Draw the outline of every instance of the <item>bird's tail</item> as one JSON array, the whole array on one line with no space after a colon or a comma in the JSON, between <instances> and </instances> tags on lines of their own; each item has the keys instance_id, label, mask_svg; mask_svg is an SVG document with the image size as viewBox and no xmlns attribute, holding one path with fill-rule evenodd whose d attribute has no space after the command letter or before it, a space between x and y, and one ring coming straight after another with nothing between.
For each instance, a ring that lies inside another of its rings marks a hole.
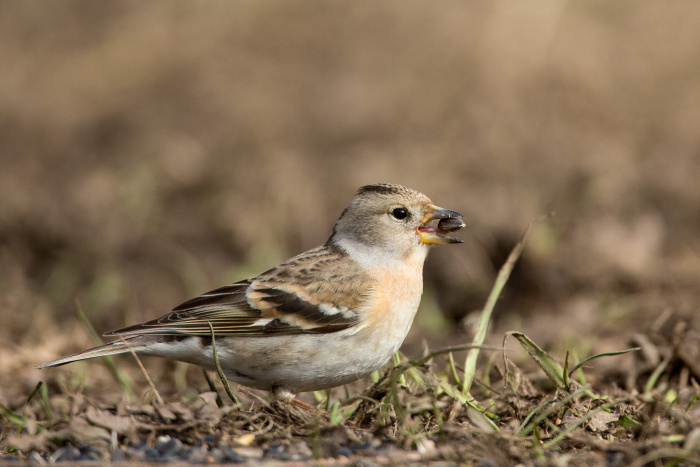
<instances>
[{"instance_id":1,"label":"bird's tail","mask_svg":"<svg viewBox=\"0 0 700 467\"><path fill-rule=\"evenodd\" d=\"M142 343L136 342L132 339L126 338L128 339L113 342L65 357L46 363L34 367L40 369L54 367L77 361L98 357L124 353L130 352L132 350L137 352L146 346Z\"/></svg>"}]
</instances>

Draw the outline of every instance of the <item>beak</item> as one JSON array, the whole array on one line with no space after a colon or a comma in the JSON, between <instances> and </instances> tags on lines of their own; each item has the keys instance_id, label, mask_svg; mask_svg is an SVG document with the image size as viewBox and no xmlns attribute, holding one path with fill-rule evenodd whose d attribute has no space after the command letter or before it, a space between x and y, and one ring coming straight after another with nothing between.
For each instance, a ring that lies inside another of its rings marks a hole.
<instances>
[{"instance_id":1,"label":"beak","mask_svg":"<svg viewBox=\"0 0 700 467\"><path fill-rule=\"evenodd\" d=\"M433 244L437 245L441 244L462 243L463 241L457 238L447 235L447 233L463 228L467 225L460 219L464 216L457 212L433 206L425 215L417 228L417 233L420 238L420 242L428 244ZM436 227L428 225L434 220L440 220Z\"/></svg>"}]
</instances>

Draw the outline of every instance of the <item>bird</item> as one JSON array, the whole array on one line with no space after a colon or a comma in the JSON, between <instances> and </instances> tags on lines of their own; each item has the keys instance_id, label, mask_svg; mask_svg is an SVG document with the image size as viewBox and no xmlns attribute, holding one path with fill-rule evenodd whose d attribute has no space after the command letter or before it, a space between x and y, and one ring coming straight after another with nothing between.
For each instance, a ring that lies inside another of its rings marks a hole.
<instances>
[{"instance_id":1,"label":"bird","mask_svg":"<svg viewBox=\"0 0 700 467\"><path fill-rule=\"evenodd\" d=\"M35 368L50 368L85 359L129 352L191 363L210 371L216 368L213 349L215 345L220 366L227 379L248 387L269 391L277 401L296 401L296 394L344 385L367 376L388 362L401 346L414 320L423 290L423 264L432 245L463 243L448 233L466 227L459 212L438 207L424 194L397 184L379 183L361 187L338 219L328 240L322 245L295 256L256 276L218 288L184 302L162 317L104 333L119 340L40 365Z\"/></svg>"}]
</instances>

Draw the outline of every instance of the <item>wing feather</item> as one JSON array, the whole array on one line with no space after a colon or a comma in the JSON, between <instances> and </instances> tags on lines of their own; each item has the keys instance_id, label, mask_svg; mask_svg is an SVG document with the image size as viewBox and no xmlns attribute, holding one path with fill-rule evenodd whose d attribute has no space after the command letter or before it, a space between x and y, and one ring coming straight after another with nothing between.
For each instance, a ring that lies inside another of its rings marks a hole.
<instances>
[{"instance_id":1,"label":"wing feather","mask_svg":"<svg viewBox=\"0 0 700 467\"><path fill-rule=\"evenodd\" d=\"M337 261L345 259L338 252L321 247L294 258L258 276L216 289L189 300L176 307L169 313L154 320L108 332L105 336L164 335L181 335L210 336L210 323L217 336L262 336L329 333L343 330L355 326L359 321L358 307L368 298L363 293L371 288L368 284L356 281L337 281Z\"/></svg>"}]
</instances>

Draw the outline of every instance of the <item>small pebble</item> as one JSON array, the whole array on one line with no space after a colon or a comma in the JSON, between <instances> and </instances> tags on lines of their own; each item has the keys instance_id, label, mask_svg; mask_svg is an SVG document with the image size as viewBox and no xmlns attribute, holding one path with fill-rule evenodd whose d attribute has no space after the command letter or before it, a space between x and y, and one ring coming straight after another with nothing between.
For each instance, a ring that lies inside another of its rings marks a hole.
<instances>
[{"instance_id":1,"label":"small pebble","mask_svg":"<svg viewBox=\"0 0 700 467\"><path fill-rule=\"evenodd\" d=\"M274 459L283 460L290 460L291 456L286 452L285 447L280 444L275 444L265 451L265 456L268 456Z\"/></svg>"},{"instance_id":2,"label":"small pebble","mask_svg":"<svg viewBox=\"0 0 700 467\"><path fill-rule=\"evenodd\" d=\"M224 462L241 463L245 462L247 458L239 453L229 446L223 444L220 448L224 456L223 460Z\"/></svg>"},{"instance_id":3,"label":"small pebble","mask_svg":"<svg viewBox=\"0 0 700 467\"><path fill-rule=\"evenodd\" d=\"M243 456L248 459L262 459L264 454L262 449L258 447L248 446L238 446L234 449L239 455Z\"/></svg>"},{"instance_id":4,"label":"small pebble","mask_svg":"<svg viewBox=\"0 0 700 467\"><path fill-rule=\"evenodd\" d=\"M484 457L482 460L481 467L498 467L498 463L495 461L487 457Z\"/></svg>"},{"instance_id":5,"label":"small pebble","mask_svg":"<svg viewBox=\"0 0 700 467\"><path fill-rule=\"evenodd\" d=\"M196 464L202 464L207 463L207 459L210 453L204 448L199 446L196 446L189 449L186 454L185 457L188 462Z\"/></svg>"},{"instance_id":6,"label":"small pebble","mask_svg":"<svg viewBox=\"0 0 700 467\"><path fill-rule=\"evenodd\" d=\"M376 439L372 439L372 440L364 442L357 443L353 445L350 449L354 452L360 451L375 450L381 446L381 442Z\"/></svg>"},{"instance_id":7,"label":"small pebble","mask_svg":"<svg viewBox=\"0 0 700 467\"><path fill-rule=\"evenodd\" d=\"M45 459L39 454L35 452L31 452L27 457L27 461L30 463L34 463L42 465L44 465L47 463Z\"/></svg>"},{"instance_id":8,"label":"small pebble","mask_svg":"<svg viewBox=\"0 0 700 467\"><path fill-rule=\"evenodd\" d=\"M375 463L368 459L356 459L352 464L353 467L376 467L379 465Z\"/></svg>"},{"instance_id":9,"label":"small pebble","mask_svg":"<svg viewBox=\"0 0 700 467\"><path fill-rule=\"evenodd\" d=\"M111 453L110 462L114 463L127 461L127 456L124 450L116 450Z\"/></svg>"},{"instance_id":10,"label":"small pebble","mask_svg":"<svg viewBox=\"0 0 700 467\"><path fill-rule=\"evenodd\" d=\"M160 440L156 444L155 448L161 455L165 457L170 456L175 456L179 454L183 449L183 444L179 439L175 438L171 438L167 440Z\"/></svg>"},{"instance_id":11,"label":"small pebble","mask_svg":"<svg viewBox=\"0 0 700 467\"><path fill-rule=\"evenodd\" d=\"M606 454L605 458L607 466L612 467L618 467L624 465L624 454L620 452L612 452L607 454Z\"/></svg>"},{"instance_id":12,"label":"small pebble","mask_svg":"<svg viewBox=\"0 0 700 467\"><path fill-rule=\"evenodd\" d=\"M466 225L461 219L457 218L444 218L439 221L438 225L438 229L444 231L449 232L457 230L466 226Z\"/></svg>"},{"instance_id":13,"label":"small pebble","mask_svg":"<svg viewBox=\"0 0 700 467\"><path fill-rule=\"evenodd\" d=\"M207 435L206 435L203 441L204 443L210 446L212 446L216 444L216 438L213 434L209 434Z\"/></svg>"},{"instance_id":14,"label":"small pebble","mask_svg":"<svg viewBox=\"0 0 700 467\"><path fill-rule=\"evenodd\" d=\"M97 461L102 460L103 457L100 451L96 448L92 446L85 446L80 449L81 454L77 460L80 461Z\"/></svg>"},{"instance_id":15,"label":"small pebble","mask_svg":"<svg viewBox=\"0 0 700 467\"><path fill-rule=\"evenodd\" d=\"M57 449L48 459L49 463L72 461L76 460L82 455L79 449L73 446L68 446Z\"/></svg>"},{"instance_id":16,"label":"small pebble","mask_svg":"<svg viewBox=\"0 0 700 467\"><path fill-rule=\"evenodd\" d=\"M352 452L349 448L345 446L340 446L342 447L338 448L337 453L338 456L348 457L352 456L353 453Z\"/></svg>"},{"instance_id":17,"label":"small pebble","mask_svg":"<svg viewBox=\"0 0 700 467\"><path fill-rule=\"evenodd\" d=\"M138 461L143 460L145 456L146 448L144 447L127 447L124 453L126 458L130 460Z\"/></svg>"},{"instance_id":18,"label":"small pebble","mask_svg":"<svg viewBox=\"0 0 700 467\"><path fill-rule=\"evenodd\" d=\"M216 464L220 463L224 459L225 455L219 448L212 448L209 452L209 454L207 458L207 462L210 463L216 463Z\"/></svg>"}]
</instances>

